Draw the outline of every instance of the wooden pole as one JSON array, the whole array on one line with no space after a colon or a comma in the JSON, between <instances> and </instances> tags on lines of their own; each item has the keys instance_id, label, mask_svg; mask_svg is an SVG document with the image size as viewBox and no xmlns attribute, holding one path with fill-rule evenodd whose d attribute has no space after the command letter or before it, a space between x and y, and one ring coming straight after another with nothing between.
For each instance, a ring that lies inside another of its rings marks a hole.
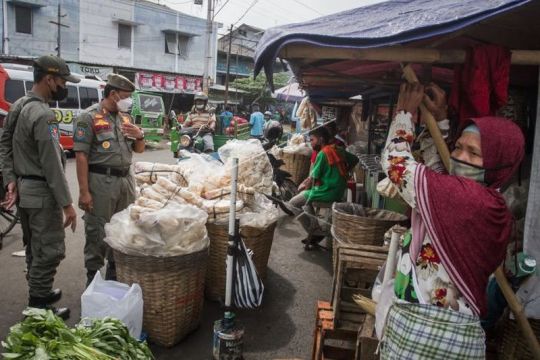
<instances>
[{"instance_id":1,"label":"wooden pole","mask_svg":"<svg viewBox=\"0 0 540 360\"><path fill-rule=\"evenodd\" d=\"M436 121L433 115L427 109L424 104L420 104L420 110L422 114L422 118L432 137L438 152L444 165L447 170L449 169L450 158L450 154L449 150L441 133L439 129ZM409 65L403 66L403 72L404 78L410 83L414 83L419 81L413 69Z\"/></svg>"},{"instance_id":2,"label":"wooden pole","mask_svg":"<svg viewBox=\"0 0 540 360\"><path fill-rule=\"evenodd\" d=\"M428 48L411 48L400 46L370 49L341 48L294 44L285 46L280 52L279 57L285 59L350 60L381 61L416 63L430 63L449 64L464 63L466 55L466 50L458 49L443 50ZM540 51L532 50L511 50L512 54L511 63L514 65L540 65Z\"/></svg>"},{"instance_id":3,"label":"wooden pole","mask_svg":"<svg viewBox=\"0 0 540 360\"><path fill-rule=\"evenodd\" d=\"M504 273L502 266L499 266L495 272L495 276L498 284L511 310L515 317L517 323L529 346L535 360L540 360L540 345L532 328L525 315L523 306L515 295Z\"/></svg>"},{"instance_id":4,"label":"wooden pole","mask_svg":"<svg viewBox=\"0 0 540 360\"><path fill-rule=\"evenodd\" d=\"M508 282L501 265L495 272L495 276L498 284L511 310L514 315L519 326L529 345L535 359L540 360L540 345L524 313L523 307L514 293ZM421 103L420 108L425 122L438 150L443 162L445 158L449 161L449 151L432 114ZM404 76L408 82L418 82L415 72L409 65L403 67ZM446 168L448 169L447 165L445 164Z\"/></svg>"}]
</instances>

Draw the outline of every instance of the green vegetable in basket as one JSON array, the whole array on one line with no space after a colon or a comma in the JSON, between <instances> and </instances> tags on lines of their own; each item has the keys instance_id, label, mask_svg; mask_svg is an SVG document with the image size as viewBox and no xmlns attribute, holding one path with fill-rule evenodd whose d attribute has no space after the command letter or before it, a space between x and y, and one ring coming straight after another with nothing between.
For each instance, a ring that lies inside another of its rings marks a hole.
<instances>
[{"instance_id":1,"label":"green vegetable in basket","mask_svg":"<svg viewBox=\"0 0 540 360\"><path fill-rule=\"evenodd\" d=\"M84 327L80 325L73 329L68 328L64 322L49 310L29 308L22 312L26 319L11 327L10 332L2 345L6 352L2 354L4 358L23 360L29 359L42 360L68 359L77 360L112 360L116 359L135 360L146 360L154 358L146 343L140 343L131 337L126 327L118 320L108 318L94 321L90 327Z\"/></svg>"}]
</instances>

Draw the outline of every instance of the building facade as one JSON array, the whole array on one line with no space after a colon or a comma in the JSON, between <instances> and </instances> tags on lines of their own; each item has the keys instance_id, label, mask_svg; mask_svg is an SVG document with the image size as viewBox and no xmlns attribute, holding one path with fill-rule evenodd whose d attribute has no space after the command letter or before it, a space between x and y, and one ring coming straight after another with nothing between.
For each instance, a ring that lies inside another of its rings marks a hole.
<instances>
[{"instance_id":1,"label":"building facade","mask_svg":"<svg viewBox=\"0 0 540 360\"><path fill-rule=\"evenodd\" d=\"M206 20L181 13L165 6L142 0L3 0L1 9L2 49L2 61L31 59L43 55L57 53L58 31L58 19L60 19L60 52L74 72L102 77L113 71L124 74L143 89L168 93L192 93L201 89L204 63ZM209 73L211 81L215 80L216 65L217 31L219 24L215 23L211 39L211 62ZM57 11L60 2L60 18Z\"/></svg>"}]
</instances>

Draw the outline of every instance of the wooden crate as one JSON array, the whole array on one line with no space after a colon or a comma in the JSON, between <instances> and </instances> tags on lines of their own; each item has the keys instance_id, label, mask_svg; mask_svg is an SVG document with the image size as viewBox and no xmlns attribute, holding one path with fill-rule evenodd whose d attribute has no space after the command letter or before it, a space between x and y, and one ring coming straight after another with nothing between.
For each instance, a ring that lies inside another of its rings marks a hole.
<instances>
[{"instance_id":1,"label":"wooden crate","mask_svg":"<svg viewBox=\"0 0 540 360\"><path fill-rule=\"evenodd\" d=\"M332 297L332 309L334 313L334 327L337 328L356 332L363 323L365 319L365 314L352 298L352 295L359 294L370 297L374 281L380 269L386 260L387 256L387 247L379 247L369 246L369 249L356 247L340 247L337 251L334 275Z\"/></svg>"},{"instance_id":2,"label":"wooden crate","mask_svg":"<svg viewBox=\"0 0 540 360\"><path fill-rule=\"evenodd\" d=\"M357 332L334 328L333 311L330 303L325 301L318 301L316 312L316 324L314 334L314 341L312 355L312 360L354 360L356 351Z\"/></svg>"},{"instance_id":3,"label":"wooden crate","mask_svg":"<svg viewBox=\"0 0 540 360\"><path fill-rule=\"evenodd\" d=\"M380 355L376 354L379 343L375 333L375 317L371 315L367 314L363 323L361 327L358 332L356 347L356 351L355 360L378 360Z\"/></svg>"}]
</instances>

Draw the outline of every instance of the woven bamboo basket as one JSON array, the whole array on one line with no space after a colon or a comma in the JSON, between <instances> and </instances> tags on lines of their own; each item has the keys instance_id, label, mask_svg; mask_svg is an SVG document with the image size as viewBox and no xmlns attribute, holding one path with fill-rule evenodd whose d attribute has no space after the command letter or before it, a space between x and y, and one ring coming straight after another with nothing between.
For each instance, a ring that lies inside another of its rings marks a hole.
<instances>
[{"instance_id":1,"label":"woven bamboo basket","mask_svg":"<svg viewBox=\"0 0 540 360\"><path fill-rule=\"evenodd\" d=\"M533 360L534 357L527 342L515 320L506 317L503 322L500 341L498 341L499 346L498 351L498 360ZM540 342L540 320L536 319L528 319L537 338Z\"/></svg>"},{"instance_id":2,"label":"woven bamboo basket","mask_svg":"<svg viewBox=\"0 0 540 360\"><path fill-rule=\"evenodd\" d=\"M225 266L228 243L228 224L224 221L219 221L215 223L208 222L206 226L210 241L210 245L208 269L206 276L206 280L205 293L207 298L214 301L218 301L224 298L225 293L226 275L226 270ZM240 227L240 234L247 248L253 250L253 261L258 273L261 278L266 278L267 267L273 240L274 232L277 222L275 222L264 228L259 228L244 226Z\"/></svg>"},{"instance_id":3,"label":"woven bamboo basket","mask_svg":"<svg viewBox=\"0 0 540 360\"><path fill-rule=\"evenodd\" d=\"M144 306L143 327L148 334L150 340L159 345L170 347L176 344L185 336L197 328L200 321L204 299L204 286L208 255L208 248L201 251L185 255L161 258L148 256L133 256L114 250L114 255L118 281L128 284L137 283L142 287Z\"/></svg>"},{"instance_id":4,"label":"woven bamboo basket","mask_svg":"<svg viewBox=\"0 0 540 360\"><path fill-rule=\"evenodd\" d=\"M310 155L297 154L284 152L281 154L281 158L284 162L282 169L287 172L291 174L293 181L298 185L308 177L310 168Z\"/></svg>"},{"instance_id":5,"label":"woven bamboo basket","mask_svg":"<svg viewBox=\"0 0 540 360\"><path fill-rule=\"evenodd\" d=\"M361 206L357 204L347 203L334 203L332 210L332 219L334 235L342 242L348 244L357 244L382 246L384 242L384 233L396 224L403 225L407 222L407 217L401 214L392 211L381 209L364 208L368 216L353 215L360 210Z\"/></svg>"}]
</instances>

